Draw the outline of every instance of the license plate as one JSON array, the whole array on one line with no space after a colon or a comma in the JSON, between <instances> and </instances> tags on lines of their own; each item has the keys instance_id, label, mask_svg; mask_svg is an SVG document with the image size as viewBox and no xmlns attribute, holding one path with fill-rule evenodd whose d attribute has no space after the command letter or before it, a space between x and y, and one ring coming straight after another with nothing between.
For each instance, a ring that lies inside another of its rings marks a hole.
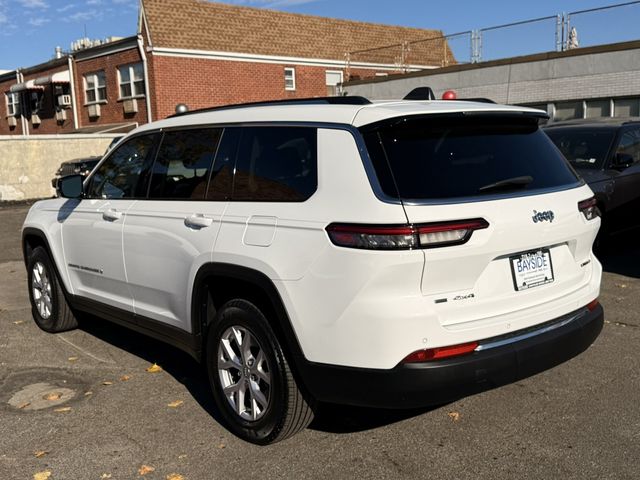
<instances>
[{"instance_id":1,"label":"license plate","mask_svg":"<svg viewBox=\"0 0 640 480\"><path fill-rule=\"evenodd\" d=\"M531 288L550 283L554 281L553 270L551 256L549 249L544 248L539 250L518 254L509 258L511 267L514 285L516 291L526 290Z\"/></svg>"}]
</instances>

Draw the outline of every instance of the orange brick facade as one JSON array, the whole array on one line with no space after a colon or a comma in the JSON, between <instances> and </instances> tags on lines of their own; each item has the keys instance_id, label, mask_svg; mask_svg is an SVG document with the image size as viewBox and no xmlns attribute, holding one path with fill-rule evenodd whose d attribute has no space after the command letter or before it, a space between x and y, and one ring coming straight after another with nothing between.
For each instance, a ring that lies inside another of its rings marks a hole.
<instances>
[{"instance_id":1,"label":"orange brick facade","mask_svg":"<svg viewBox=\"0 0 640 480\"><path fill-rule=\"evenodd\" d=\"M107 125L126 122L136 122L140 124L147 123L146 98L137 98L138 112L129 114L124 113L123 102L120 98L120 91L118 75L118 68L127 65L142 62L138 49L129 49L129 50L85 60L76 60L74 69L75 77L76 98L78 106L78 118L80 125L84 127L94 125ZM103 70L106 78L106 101L100 103L100 117L89 117L89 103L85 89L85 75Z\"/></svg>"},{"instance_id":2,"label":"orange brick facade","mask_svg":"<svg viewBox=\"0 0 640 480\"><path fill-rule=\"evenodd\" d=\"M85 50L71 57L73 74L72 82L63 84L47 84L37 88L44 95L38 114L41 123L32 123L29 102L31 90L22 90L23 100L22 116L16 116L17 126L9 127L6 95L14 85L68 70L67 57L24 70L22 82L18 82L15 73L0 75L0 93L4 97L0 105L0 135L23 135L23 117L27 125L28 134L56 134L89 131L96 131L96 126L109 131L111 126L126 124L143 124L148 121L145 95L136 97L138 112L125 114L120 93L118 67L142 62L136 36L122 41L126 45L106 46ZM262 63L248 60L237 61L156 54L150 49L146 52L152 115L153 120L165 118L174 113L177 104L182 103L193 109L248 102L292 98L327 96L326 73L340 71L345 75L344 68L292 64ZM90 117L85 80L86 74L104 71L106 87L106 100L97 102L100 107L100 117ZM74 117L72 107L59 107L55 101L60 93L71 94L71 87L75 92L75 106L79 128L74 127ZM285 90L285 68L295 68L295 90ZM375 75L376 70L351 69L349 74L366 77ZM56 111L66 110L66 120L56 119Z\"/></svg>"}]
</instances>

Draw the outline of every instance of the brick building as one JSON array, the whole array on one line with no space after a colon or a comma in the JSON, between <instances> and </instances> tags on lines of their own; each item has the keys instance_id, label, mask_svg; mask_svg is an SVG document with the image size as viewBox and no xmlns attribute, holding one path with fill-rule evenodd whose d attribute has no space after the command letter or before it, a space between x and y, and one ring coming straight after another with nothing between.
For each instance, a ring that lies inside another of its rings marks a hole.
<instances>
[{"instance_id":1,"label":"brick building","mask_svg":"<svg viewBox=\"0 0 640 480\"><path fill-rule=\"evenodd\" d=\"M455 62L441 31L437 31L342 20L224 4L202 0L141 0L137 35L73 52L39 65L0 74L0 93L4 93L5 101L0 103L0 135L50 134L78 132L124 132L139 124L173 114L178 103L186 103L191 109L243 102L288 98L333 95L345 78L369 78L398 71L397 50L375 49L387 45L413 45L412 64L402 66L411 70L437 67ZM349 52L358 52L357 59L349 60Z\"/></svg>"}]
</instances>

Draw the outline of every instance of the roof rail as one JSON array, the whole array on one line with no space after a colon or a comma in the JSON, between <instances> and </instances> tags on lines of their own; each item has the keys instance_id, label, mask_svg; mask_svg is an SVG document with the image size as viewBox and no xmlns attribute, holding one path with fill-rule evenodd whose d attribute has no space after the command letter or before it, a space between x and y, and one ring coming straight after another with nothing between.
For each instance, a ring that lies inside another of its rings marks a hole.
<instances>
[{"instance_id":1,"label":"roof rail","mask_svg":"<svg viewBox=\"0 0 640 480\"><path fill-rule=\"evenodd\" d=\"M227 110L249 107L266 106L291 105L318 105L322 104L343 105L367 105L372 103L363 96L334 96L332 97L319 97L275 100L254 102L226 105L225 106L211 107L176 113L167 117L170 118L199 113Z\"/></svg>"}]
</instances>

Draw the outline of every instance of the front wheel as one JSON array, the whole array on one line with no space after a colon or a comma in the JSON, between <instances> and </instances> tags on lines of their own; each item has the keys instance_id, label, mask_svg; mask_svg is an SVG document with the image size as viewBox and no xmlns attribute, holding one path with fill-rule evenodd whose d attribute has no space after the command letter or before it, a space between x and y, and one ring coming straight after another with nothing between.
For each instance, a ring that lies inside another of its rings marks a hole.
<instances>
[{"instance_id":1,"label":"front wheel","mask_svg":"<svg viewBox=\"0 0 640 480\"><path fill-rule=\"evenodd\" d=\"M253 304L244 300L232 300L221 308L207 336L207 371L216 404L229 429L238 436L250 442L263 445L277 442L289 437L308 426L313 418L313 408L296 383L276 335L262 312Z\"/></svg>"}]
</instances>

